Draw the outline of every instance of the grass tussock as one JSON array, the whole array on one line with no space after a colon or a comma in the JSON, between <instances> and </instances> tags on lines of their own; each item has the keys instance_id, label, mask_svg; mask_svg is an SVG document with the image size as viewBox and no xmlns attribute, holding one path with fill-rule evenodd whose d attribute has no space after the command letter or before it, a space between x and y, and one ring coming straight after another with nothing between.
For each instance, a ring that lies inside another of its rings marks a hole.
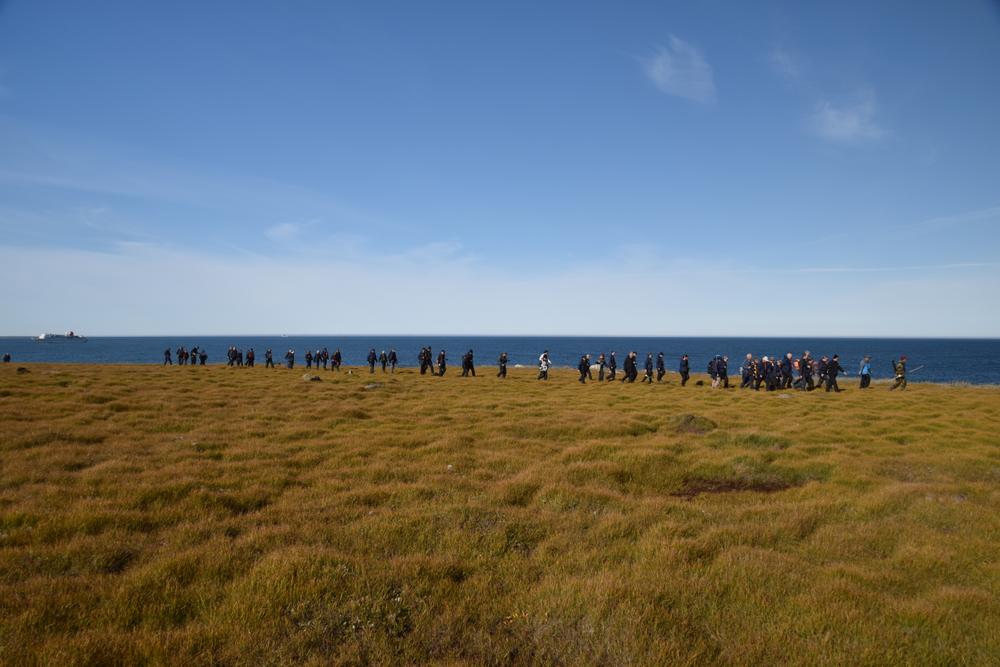
<instances>
[{"instance_id":1,"label":"grass tussock","mask_svg":"<svg viewBox=\"0 0 1000 667\"><path fill-rule=\"evenodd\" d=\"M536 383L532 369L514 369L509 379L420 376L409 369L392 376L320 372L320 383L283 370L32 365L26 372L0 368L0 664L591 664L994 664L1000 661L1000 567L996 545L1000 531L1000 389L913 384L907 392L792 393L789 397L691 385L579 385L570 371L555 371L549 383Z\"/></svg>"}]
</instances>

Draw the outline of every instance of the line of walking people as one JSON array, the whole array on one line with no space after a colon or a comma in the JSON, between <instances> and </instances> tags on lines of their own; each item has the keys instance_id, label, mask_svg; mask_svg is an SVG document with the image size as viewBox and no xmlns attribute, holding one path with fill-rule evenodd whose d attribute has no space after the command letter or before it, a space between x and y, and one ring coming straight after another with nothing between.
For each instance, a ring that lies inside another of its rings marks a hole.
<instances>
[{"instance_id":1,"label":"line of walking people","mask_svg":"<svg viewBox=\"0 0 1000 667\"><path fill-rule=\"evenodd\" d=\"M790 351L782 358L765 355L759 358L748 352L740 368L739 388L772 391L794 389L806 391L822 388L829 392L840 392L838 377L846 373L837 354L814 359L808 350L796 359ZM595 380L601 382L618 380L618 363L616 351L600 353L594 362L590 354L582 354L577 365L580 384ZM447 352L442 348L435 359L432 347L422 347L418 355L420 375L444 376L447 370ZM307 350L304 356L306 368L341 370L342 354L339 348L331 354L325 346L320 350ZM708 362L707 371L713 388L730 389L729 356L717 354ZM642 383L662 383L667 372L664 352L644 356ZM394 373L398 365L398 355L395 349L377 351L371 347L366 358L370 374L380 366L383 373ZM178 365L206 365L208 356L204 349L179 347L176 351ZM251 347L245 353L234 345L227 349L227 366L254 367L255 351ZM625 354L620 382L633 384L639 377L639 358L636 350ZM894 382L890 389L905 389L907 385L906 355L893 360ZM860 389L871 387L872 369L871 356L865 355L859 367ZM553 364L547 349L538 358L538 380L547 381ZM461 377L476 376L473 350L469 349L461 358ZM686 353L680 357L677 368L682 387L690 380L690 358ZM508 352L501 352L497 360L497 378L507 378ZM295 350L289 349L284 356L286 368L293 369L295 364ZM268 348L265 353L265 367L275 368L272 349ZM173 365L171 349L164 350L164 365Z\"/></svg>"}]
</instances>

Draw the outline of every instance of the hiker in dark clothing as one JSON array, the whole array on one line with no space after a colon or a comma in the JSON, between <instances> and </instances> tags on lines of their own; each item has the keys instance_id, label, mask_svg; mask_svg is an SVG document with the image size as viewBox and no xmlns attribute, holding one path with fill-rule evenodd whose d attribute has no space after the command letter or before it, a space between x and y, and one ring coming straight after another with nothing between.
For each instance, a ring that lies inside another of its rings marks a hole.
<instances>
[{"instance_id":1,"label":"hiker in dark clothing","mask_svg":"<svg viewBox=\"0 0 1000 667\"><path fill-rule=\"evenodd\" d=\"M201 366L205 366L208 356L207 352L202 348L199 352L199 362Z\"/></svg>"},{"instance_id":2,"label":"hiker in dark clothing","mask_svg":"<svg viewBox=\"0 0 1000 667\"><path fill-rule=\"evenodd\" d=\"M800 385L799 389L801 390L812 391L815 387L812 375L812 360L810 356L809 351L805 351L799 361Z\"/></svg>"},{"instance_id":3,"label":"hiker in dark clothing","mask_svg":"<svg viewBox=\"0 0 1000 667\"><path fill-rule=\"evenodd\" d=\"M644 383L648 381L652 386L653 380L653 371L654 365L652 353L647 353L647 355L644 368L645 372L644 377L642 381Z\"/></svg>"},{"instance_id":4,"label":"hiker in dark clothing","mask_svg":"<svg viewBox=\"0 0 1000 667\"><path fill-rule=\"evenodd\" d=\"M382 372L386 374L388 363L388 356L385 350L382 350L379 356L379 364L380 362Z\"/></svg>"},{"instance_id":5,"label":"hiker in dark clothing","mask_svg":"<svg viewBox=\"0 0 1000 667\"><path fill-rule=\"evenodd\" d=\"M286 367L291 370L294 366L295 354L294 350L289 349L284 358L285 358L286 362Z\"/></svg>"},{"instance_id":6,"label":"hiker in dark clothing","mask_svg":"<svg viewBox=\"0 0 1000 667\"><path fill-rule=\"evenodd\" d=\"M589 373L589 360L588 355L582 355L578 364L578 369L580 373L579 381L581 384L585 384Z\"/></svg>"},{"instance_id":7,"label":"hiker in dark clothing","mask_svg":"<svg viewBox=\"0 0 1000 667\"><path fill-rule=\"evenodd\" d=\"M10 363L11 361L11 355L9 352L3 354L2 361L4 363ZM168 353L169 355L169 351L168 349Z\"/></svg>"},{"instance_id":8,"label":"hiker in dark clothing","mask_svg":"<svg viewBox=\"0 0 1000 667\"><path fill-rule=\"evenodd\" d=\"M388 356L388 360L390 367L390 372L394 374L396 368L398 364L398 355L394 349L390 349Z\"/></svg>"},{"instance_id":9,"label":"hiker in dark clothing","mask_svg":"<svg viewBox=\"0 0 1000 667\"><path fill-rule=\"evenodd\" d=\"M635 379L638 377L637 362L637 352L632 351L627 354L624 364L624 377L622 378L622 382L634 383Z\"/></svg>"},{"instance_id":10,"label":"hiker in dark clothing","mask_svg":"<svg viewBox=\"0 0 1000 667\"><path fill-rule=\"evenodd\" d=\"M828 362L826 366L826 392L834 391L839 393L841 390L837 383L837 378L838 374L844 371L839 362L839 355L835 354Z\"/></svg>"},{"instance_id":11,"label":"hiker in dark clothing","mask_svg":"<svg viewBox=\"0 0 1000 667\"><path fill-rule=\"evenodd\" d=\"M197 365L198 356L199 352L199 348L196 346L192 347L190 353L188 353L190 356L190 364L192 367Z\"/></svg>"},{"instance_id":12,"label":"hiker in dark clothing","mask_svg":"<svg viewBox=\"0 0 1000 667\"><path fill-rule=\"evenodd\" d=\"M311 350L307 350L305 354L305 360L307 369L311 368L312 364L313 356Z\"/></svg>"},{"instance_id":13,"label":"hiker in dark clothing","mask_svg":"<svg viewBox=\"0 0 1000 667\"><path fill-rule=\"evenodd\" d=\"M462 377L466 377L470 375L474 377L476 376L474 365L474 359L473 350L470 349L462 358Z\"/></svg>"},{"instance_id":14,"label":"hiker in dark clothing","mask_svg":"<svg viewBox=\"0 0 1000 667\"><path fill-rule=\"evenodd\" d=\"M274 368L272 349L268 348L265 353L265 368Z\"/></svg>"},{"instance_id":15,"label":"hiker in dark clothing","mask_svg":"<svg viewBox=\"0 0 1000 667\"><path fill-rule=\"evenodd\" d=\"M690 371L689 358L687 354L681 356L678 369L679 374L681 378L681 386L685 386L690 376Z\"/></svg>"},{"instance_id":16,"label":"hiker in dark clothing","mask_svg":"<svg viewBox=\"0 0 1000 667\"><path fill-rule=\"evenodd\" d=\"M255 353L253 348L249 348L246 354L246 367L254 367L255 357Z\"/></svg>"},{"instance_id":17,"label":"hiker in dark clothing","mask_svg":"<svg viewBox=\"0 0 1000 667\"><path fill-rule=\"evenodd\" d=\"M605 379L605 373L607 366L606 357L604 353L600 353L597 361L598 367L599 365L598 380L599 382L603 382Z\"/></svg>"},{"instance_id":18,"label":"hiker in dark clothing","mask_svg":"<svg viewBox=\"0 0 1000 667\"><path fill-rule=\"evenodd\" d=\"M446 352L443 348L437 357L438 375L443 377L446 371ZM430 348L426 348L429 356L431 353ZM434 374L433 367L431 367L430 370L432 375Z\"/></svg>"},{"instance_id":19,"label":"hiker in dark clothing","mask_svg":"<svg viewBox=\"0 0 1000 667\"><path fill-rule=\"evenodd\" d=\"M716 370L718 377L719 384L725 389L729 389L728 372L728 356L723 355L722 358L717 361Z\"/></svg>"},{"instance_id":20,"label":"hiker in dark clothing","mask_svg":"<svg viewBox=\"0 0 1000 667\"><path fill-rule=\"evenodd\" d=\"M332 369L339 372L342 362L342 356L341 352L339 348L332 354Z\"/></svg>"},{"instance_id":21,"label":"hiker in dark clothing","mask_svg":"<svg viewBox=\"0 0 1000 667\"><path fill-rule=\"evenodd\" d=\"M173 365L170 348L164 349L164 360L163 365ZM9 359L5 359L5 361L9 361Z\"/></svg>"},{"instance_id":22,"label":"hiker in dark clothing","mask_svg":"<svg viewBox=\"0 0 1000 667\"><path fill-rule=\"evenodd\" d=\"M664 355L661 351L657 356L656 364L657 376L657 383L661 383L666 372L665 365Z\"/></svg>"},{"instance_id":23,"label":"hiker in dark clothing","mask_svg":"<svg viewBox=\"0 0 1000 667\"><path fill-rule=\"evenodd\" d=\"M609 382L615 380L617 365L616 352L611 350L608 360L607 364L608 370L608 374L607 378Z\"/></svg>"},{"instance_id":24,"label":"hiker in dark clothing","mask_svg":"<svg viewBox=\"0 0 1000 667\"><path fill-rule=\"evenodd\" d=\"M507 372L508 356L507 352L502 352L498 358L498 369L497 378L507 378Z\"/></svg>"},{"instance_id":25,"label":"hiker in dark clothing","mask_svg":"<svg viewBox=\"0 0 1000 667\"><path fill-rule=\"evenodd\" d=\"M829 364L829 359L825 355L820 358L818 365L818 387L824 387L827 382L827 368Z\"/></svg>"},{"instance_id":26,"label":"hiker in dark clothing","mask_svg":"<svg viewBox=\"0 0 1000 667\"><path fill-rule=\"evenodd\" d=\"M370 369L370 373L374 374L375 365L378 358L373 347L368 354L367 359L368 364Z\"/></svg>"},{"instance_id":27,"label":"hiker in dark clothing","mask_svg":"<svg viewBox=\"0 0 1000 667\"><path fill-rule=\"evenodd\" d=\"M790 389L794 380L793 361L793 355L789 351L781 361L779 369L780 373L779 384L779 388L784 389Z\"/></svg>"},{"instance_id":28,"label":"hiker in dark clothing","mask_svg":"<svg viewBox=\"0 0 1000 667\"><path fill-rule=\"evenodd\" d=\"M770 359L765 356L763 360L763 367L764 383L767 391L773 391L779 388L780 376L779 367L776 359Z\"/></svg>"}]
</instances>

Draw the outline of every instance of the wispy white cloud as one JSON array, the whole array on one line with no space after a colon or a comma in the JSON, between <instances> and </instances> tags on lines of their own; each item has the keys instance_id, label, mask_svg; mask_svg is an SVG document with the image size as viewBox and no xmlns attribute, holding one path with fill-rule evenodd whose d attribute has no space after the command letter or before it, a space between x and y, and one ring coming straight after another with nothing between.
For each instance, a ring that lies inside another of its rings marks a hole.
<instances>
[{"instance_id":1,"label":"wispy white cloud","mask_svg":"<svg viewBox=\"0 0 1000 667\"><path fill-rule=\"evenodd\" d=\"M667 46L660 46L653 55L643 59L642 63L645 73L657 88L665 93L706 104L715 101L716 91L712 68L698 49L689 43L672 35Z\"/></svg>"},{"instance_id":2,"label":"wispy white cloud","mask_svg":"<svg viewBox=\"0 0 1000 667\"><path fill-rule=\"evenodd\" d=\"M802 74L802 67L800 59L791 52L780 46L774 46L769 53L768 58L769 64L774 72L785 79L792 81L798 81Z\"/></svg>"},{"instance_id":3,"label":"wispy white cloud","mask_svg":"<svg viewBox=\"0 0 1000 667\"><path fill-rule=\"evenodd\" d=\"M303 226L299 223L285 222L270 227L265 231L265 235L270 239L274 241L287 241L296 238Z\"/></svg>"},{"instance_id":4,"label":"wispy white cloud","mask_svg":"<svg viewBox=\"0 0 1000 667\"><path fill-rule=\"evenodd\" d=\"M879 140L886 136L886 132L875 119L877 109L874 93L869 91L862 95L859 101L851 105L837 106L828 101L823 101L818 104L809 119L810 129L822 138L837 143L854 144Z\"/></svg>"}]
</instances>

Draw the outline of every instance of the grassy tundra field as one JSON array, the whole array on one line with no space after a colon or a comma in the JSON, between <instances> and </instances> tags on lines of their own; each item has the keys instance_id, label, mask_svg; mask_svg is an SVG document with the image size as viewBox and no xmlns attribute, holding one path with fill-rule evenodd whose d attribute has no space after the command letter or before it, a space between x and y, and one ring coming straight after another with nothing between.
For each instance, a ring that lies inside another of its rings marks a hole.
<instances>
[{"instance_id":1,"label":"grassy tundra field","mask_svg":"<svg viewBox=\"0 0 1000 667\"><path fill-rule=\"evenodd\" d=\"M409 368L393 376L321 372L321 382L304 382L302 370L121 366L29 365L25 374L11 363L0 369L0 663L11 665L114 664L606 664L653 665L703 663L998 664L1000 657L1000 389L912 384L906 392L850 390L842 394L769 393L678 385L675 374L663 386L578 384L570 370L556 370L548 383L535 382L533 369L518 369L502 382L485 366L479 378L422 377Z\"/></svg>"}]
</instances>

